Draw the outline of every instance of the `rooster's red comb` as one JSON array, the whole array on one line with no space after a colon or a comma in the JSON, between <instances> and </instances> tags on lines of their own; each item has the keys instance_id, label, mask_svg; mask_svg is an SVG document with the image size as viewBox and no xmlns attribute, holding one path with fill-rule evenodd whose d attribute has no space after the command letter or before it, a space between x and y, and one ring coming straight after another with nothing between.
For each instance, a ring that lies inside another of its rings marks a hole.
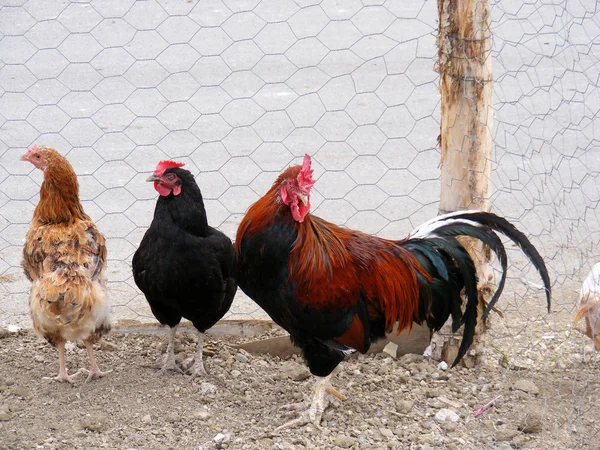
<instances>
[{"instance_id":1,"label":"rooster's red comb","mask_svg":"<svg viewBox=\"0 0 600 450\"><path fill-rule=\"evenodd\" d=\"M160 175L163 173L168 169L173 168L179 168L185 165L184 163L170 160L162 160L164 161L160 161L157 165L154 173Z\"/></svg>"},{"instance_id":2,"label":"rooster's red comb","mask_svg":"<svg viewBox=\"0 0 600 450\"><path fill-rule=\"evenodd\" d=\"M309 154L305 154L303 162L302 168L297 178L299 186L303 189L307 191L315 184L315 182L312 177L313 171L311 168L311 158Z\"/></svg>"}]
</instances>

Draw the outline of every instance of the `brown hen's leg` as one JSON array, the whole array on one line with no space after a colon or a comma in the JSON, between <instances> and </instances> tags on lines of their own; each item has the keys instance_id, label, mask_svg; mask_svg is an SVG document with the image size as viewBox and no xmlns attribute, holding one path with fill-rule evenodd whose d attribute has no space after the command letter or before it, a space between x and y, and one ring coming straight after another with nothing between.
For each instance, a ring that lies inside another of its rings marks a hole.
<instances>
[{"instance_id":1,"label":"brown hen's leg","mask_svg":"<svg viewBox=\"0 0 600 450\"><path fill-rule=\"evenodd\" d=\"M60 342L56 345L59 355L59 372L57 376L52 379L61 382L73 383L83 372L79 371L72 375L68 375L65 358L65 341ZM48 379L46 376L44 379Z\"/></svg>"},{"instance_id":2,"label":"brown hen's leg","mask_svg":"<svg viewBox=\"0 0 600 450\"><path fill-rule=\"evenodd\" d=\"M113 370L109 370L103 373L96 364L94 355L93 350L93 344L88 341L83 341L87 351L90 367L89 371L82 369L79 371L88 372L88 376L86 382L96 379L104 377L104 376L109 373Z\"/></svg>"},{"instance_id":3,"label":"brown hen's leg","mask_svg":"<svg viewBox=\"0 0 600 450\"><path fill-rule=\"evenodd\" d=\"M170 327L168 338L168 342L166 354L162 363L162 366L156 375L165 375L169 371L175 371L181 373L183 373L181 369L176 365L174 349L176 332L178 326Z\"/></svg>"},{"instance_id":4,"label":"brown hen's leg","mask_svg":"<svg viewBox=\"0 0 600 450\"><path fill-rule=\"evenodd\" d=\"M197 352L194 364L189 370L189 373L193 376L206 376L208 375L204 367L203 362L203 353L204 337L204 333L198 331L198 337Z\"/></svg>"},{"instance_id":5,"label":"brown hen's leg","mask_svg":"<svg viewBox=\"0 0 600 450\"><path fill-rule=\"evenodd\" d=\"M317 379L312 400L309 407L296 419L290 421L277 428L275 432L288 428L295 428L310 423L320 427L322 416L329 403L328 393L344 401L345 397L332 387L330 381L337 371L337 370L325 377L316 377ZM282 406L280 409L284 409L301 410L306 408L307 401L302 403Z\"/></svg>"}]
</instances>

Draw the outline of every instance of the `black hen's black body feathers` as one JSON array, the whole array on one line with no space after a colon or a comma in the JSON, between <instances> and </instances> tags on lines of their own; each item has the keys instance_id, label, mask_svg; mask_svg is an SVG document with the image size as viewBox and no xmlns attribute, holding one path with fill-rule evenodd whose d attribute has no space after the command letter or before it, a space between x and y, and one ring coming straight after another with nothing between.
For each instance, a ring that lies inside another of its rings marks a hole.
<instances>
[{"instance_id":1,"label":"black hen's black body feathers","mask_svg":"<svg viewBox=\"0 0 600 450\"><path fill-rule=\"evenodd\" d=\"M153 220L133 258L132 264L135 283L145 295L154 315L161 324L172 327L178 324L182 317L190 320L200 332L206 331L225 315L230 307L237 288L235 276L236 266L235 252L230 239L224 234L208 225L201 193L191 173L184 169L176 168L165 171L175 173L183 182L180 195L160 196L157 202Z\"/></svg>"}]
</instances>

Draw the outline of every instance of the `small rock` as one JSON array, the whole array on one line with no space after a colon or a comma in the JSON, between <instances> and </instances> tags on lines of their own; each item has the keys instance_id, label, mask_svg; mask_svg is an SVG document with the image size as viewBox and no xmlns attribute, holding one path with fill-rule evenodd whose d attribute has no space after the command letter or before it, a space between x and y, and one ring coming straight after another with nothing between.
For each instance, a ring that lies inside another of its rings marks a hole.
<instances>
[{"instance_id":1,"label":"small rock","mask_svg":"<svg viewBox=\"0 0 600 450\"><path fill-rule=\"evenodd\" d=\"M0 412L0 421L7 421L11 419L10 413L2 411L4 412Z\"/></svg>"},{"instance_id":2,"label":"small rock","mask_svg":"<svg viewBox=\"0 0 600 450\"><path fill-rule=\"evenodd\" d=\"M516 436L515 436L512 442L517 449L525 448L529 448L528 444L530 440L530 436L526 434L520 434Z\"/></svg>"},{"instance_id":3,"label":"small rock","mask_svg":"<svg viewBox=\"0 0 600 450\"><path fill-rule=\"evenodd\" d=\"M148 415L144 415L141 420L143 423L150 424L152 422L152 418L151 415L147 414Z\"/></svg>"},{"instance_id":4,"label":"small rock","mask_svg":"<svg viewBox=\"0 0 600 450\"><path fill-rule=\"evenodd\" d=\"M576 365L581 364L583 360L583 356L582 355L578 353L575 353L571 355L571 359L572 363Z\"/></svg>"},{"instance_id":5,"label":"small rock","mask_svg":"<svg viewBox=\"0 0 600 450\"><path fill-rule=\"evenodd\" d=\"M42 362L44 361L44 357L41 355L37 354L33 356L33 359L37 362Z\"/></svg>"},{"instance_id":6,"label":"small rock","mask_svg":"<svg viewBox=\"0 0 600 450\"><path fill-rule=\"evenodd\" d=\"M237 353L235 356L235 357L238 362L246 364L249 363L249 359L244 355L240 353Z\"/></svg>"},{"instance_id":7,"label":"small rock","mask_svg":"<svg viewBox=\"0 0 600 450\"><path fill-rule=\"evenodd\" d=\"M494 436L495 440L500 442L505 441L509 441L519 434L520 433L516 430L510 429L498 429L494 434Z\"/></svg>"},{"instance_id":8,"label":"small rock","mask_svg":"<svg viewBox=\"0 0 600 450\"><path fill-rule=\"evenodd\" d=\"M412 409L414 405L412 402L405 400L400 400L396 402L396 411L402 414L409 414Z\"/></svg>"},{"instance_id":9,"label":"small rock","mask_svg":"<svg viewBox=\"0 0 600 450\"><path fill-rule=\"evenodd\" d=\"M177 413L173 412L169 413L168 413L165 418L166 418L167 422L172 423L178 422L182 419L181 418Z\"/></svg>"},{"instance_id":10,"label":"small rock","mask_svg":"<svg viewBox=\"0 0 600 450\"><path fill-rule=\"evenodd\" d=\"M542 431L542 415L537 411L533 410L525 416L518 426L518 429L526 433L530 434L534 433L538 433Z\"/></svg>"},{"instance_id":11,"label":"small rock","mask_svg":"<svg viewBox=\"0 0 600 450\"><path fill-rule=\"evenodd\" d=\"M82 428L85 429L96 432L100 432L105 430L107 425L107 420L106 416L102 415L90 415L88 414L82 418L80 423Z\"/></svg>"},{"instance_id":12,"label":"small rock","mask_svg":"<svg viewBox=\"0 0 600 450\"><path fill-rule=\"evenodd\" d=\"M227 442L230 440L231 436L229 433L218 433L213 439L216 443L220 443Z\"/></svg>"},{"instance_id":13,"label":"small rock","mask_svg":"<svg viewBox=\"0 0 600 450\"><path fill-rule=\"evenodd\" d=\"M454 422L458 422L460 418L460 416L455 412L449 409L445 408L441 409L436 413L434 417L436 421L441 422L447 422L445 421Z\"/></svg>"},{"instance_id":14,"label":"small rock","mask_svg":"<svg viewBox=\"0 0 600 450\"><path fill-rule=\"evenodd\" d=\"M202 420L206 420L208 419L212 416L210 412L204 409L203 410L197 411L194 415L194 417Z\"/></svg>"},{"instance_id":15,"label":"small rock","mask_svg":"<svg viewBox=\"0 0 600 450\"><path fill-rule=\"evenodd\" d=\"M237 377L241 376L241 372L237 370L232 370L230 373L230 375L234 378L239 378Z\"/></svg>"},{"instance_id":16,"label":"small rock","mask_svg":"<svg viewBox=\"0 0 600 450\"><path fill-rule=\"evenodd\" d=\"M448 365L445 361L441 361L437 366L438 369L444 371L448 369Z\"/></svg>"},{"instance_id":17,"label":"small rock","mask_svg":"<svg viewBox=\"0 0 600 450\"><path fill-rule=\"evenodd\" d=\"M337 436L337 437L333 439L333 445L338 447L345 448L350 448L357 442L355 438L348 436Z\"/></svg>"},{"instance_id":18,"label":"small rock","mask_svg":"<svg viewBox=\"0 0 600 450\"><path fill-rule=\"evenodd\" d=\"M2 339L6 338L10 336L10 331L5 328L1 327L3 328L0 328L0 339Z\"/></svg>"},{"instance_id":19,"label":"small rock","mask_svg":"<svg viewBox=\"0 0 600 450\"><path fill-rule=\"evenodd\" d=\"M200 390L203 395L209 395L216 394L217 390L216 386L210 383L204 382L202 382L200 386Z\"/></svg>"},{"instance_id":20,"label":"small rock","mask_svg":"<svg viewBox=\"0 0 600 450\"><path fill-rule=\"evenodd\" d=\"M394 433L390 429L386 428L379 428L379 432L381 433L383 437L390 439L391 439L394 437Z\"/></svg>"},{"instance_id":21,"label":"small rock","mask_svg":"<svg viewBox=\"0 0 600 450\"><path fill-rule=\"evenodd\" d=\"M389 341L383 349L382 352L390 356L395 359L397 358L397 354L398 346L396 343Z\"/></svg>"},{"instance_id":22,"label":"small rock","mask_svg":"<svg viewBox=\"0 0 600 450\"><path fill-rule=\"evenodd\" d=\"M531 380L527 379L520 379L513 385L513 389L536 395L539 394L539 389Z\"/></svg>"},{"instance_id":23,"label":"small rock","mask_svg":"<svg viewBox=\"0 0 600 450\"><path fill-rule=\"evenodd\" d=\"M295 362L290 361L283 364L281 370L284 375L290 378L295 381L301 381L310 377L310 373L307 368L303 365L299 364Z\"/></svg>"},{"instance_id":24,"label":"small rock","mask_svg":"<svg viewBox=\"0 0 600 450\"><path fill-rule=\"evenodd\" d=\"M10 333L17 333L22 329L20 328L23 328L18 325L13 324L9 324L7 327L7 331Z\"/></svg>"},{"instance_id":25,"label":"small rock","mask_svg":"<svg viewBox=\"0 0 600 450\"><path fill-rule=\"evenodd\" d=\"M188 371L194 364L195 358L193 357L187 357L181 361L181 367L184 371Z\"/></svg>"},{"instance_id":26,"label":"small rock","mask_svg":"<svg viewBox=\"0 0 600 450\"><path fill-rule=\"evenodd\" d=\"M425 360L425 358L423 355L413 354L405 354L399 359L402 365L408 365L408 364L421 362Z\"/></svg>"},{"instance_id":27,"label":"small rock","mask_svg":"<svg viewBox=\"0 0 600 450\"><path fill-rule=\"evenodd\" d=\"M16 397L25 398L23 399L28 399L32 397L31 391L25 387L21 386L17 386L12 389L12 394Z\"/></svg>"},{"instance_id":28,"label":"small rock","mask_svg":"<svg viewBox=\"0 0 600 450\"><path fill-rule=\"evenodd\" d=\"M440 396L441 394L440 390L438 389L432 388L426 390L426 396L429 398L436 398Z\"/></svg>"},{"instance_id":29,"label":"small rock","mask_svg":"<svg viewBox=\"0 0 600 450\"><path fill-rule=\"evenodd\" d=\"M114 343L109 341L102 341L100 345L100 350L107 351L115 351L119 350L119 346Z\"/></svg>"},{"instance_id":30,"label":"small rock","mask_svg":"<svg viewBox=\"0 0 600 450\"><path fill-rule=\"evenodd\" d=\"M510 445L506 444L500 444L496 446L495 445L494 450L513 450L513 449Z\"/></svg>"}]
</instances>

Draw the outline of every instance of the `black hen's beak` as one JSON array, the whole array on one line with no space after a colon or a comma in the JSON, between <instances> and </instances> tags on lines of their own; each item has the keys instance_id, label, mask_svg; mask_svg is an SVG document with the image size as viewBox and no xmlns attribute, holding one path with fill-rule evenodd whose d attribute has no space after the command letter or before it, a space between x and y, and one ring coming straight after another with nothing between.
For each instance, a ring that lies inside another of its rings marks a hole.
<instances>
[{"instance_id":1,"label":"black hen's beak","mask_svg":"<svg viewBox=\"0 0 600 450\"><path fill-rule=\"evenodd\" d=\"M160 177L154 174L153 174L147 178L146 181L149 182L156 182L161 180Z\"/></svg>"}]
</instances>

